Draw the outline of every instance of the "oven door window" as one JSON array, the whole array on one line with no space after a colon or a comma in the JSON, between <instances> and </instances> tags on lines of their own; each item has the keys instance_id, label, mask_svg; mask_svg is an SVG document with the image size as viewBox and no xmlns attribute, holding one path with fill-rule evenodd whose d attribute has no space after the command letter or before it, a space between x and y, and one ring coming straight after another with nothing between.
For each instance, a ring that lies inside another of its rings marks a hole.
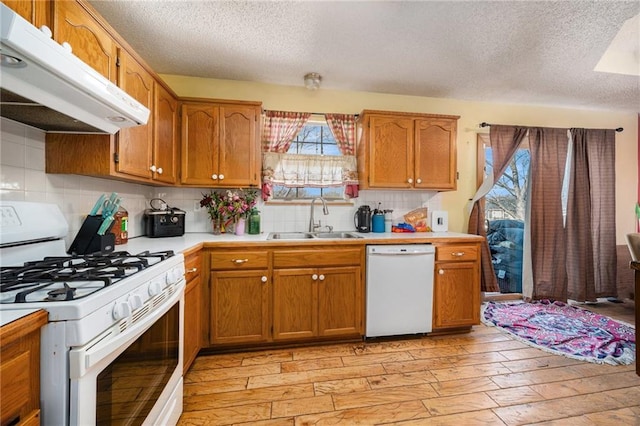
<instances>
[{"instance_id":1,"label":"oven door window","mask_svg":"<svg viewBox=\"0 0 640 426\"><path fill-rule=\"evenodd\" d=\"M96 384L96 425L141 424L154 406L178 365L179 359L179 304L176 304L167 312L121 354L98 374Z\"/></svg>"}]
</instances>

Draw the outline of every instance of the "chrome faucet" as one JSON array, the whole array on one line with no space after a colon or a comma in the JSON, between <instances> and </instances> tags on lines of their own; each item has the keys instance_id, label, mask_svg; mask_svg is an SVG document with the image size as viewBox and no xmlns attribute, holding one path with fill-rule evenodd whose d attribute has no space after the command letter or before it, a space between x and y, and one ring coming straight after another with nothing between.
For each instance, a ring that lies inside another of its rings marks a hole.
<instances>
[{"instance_id":1,"label":"chrome faucet","mask_svg":"<svg viewBox=\"0 0 640 426\"><path fill-rule=\"evenodd\" d=\"M316 200L320 200L322 202L323 208L323 214L328 216L329 212L328 207L325 199L321 197L316 197L318 198L314 198L311 202L310 209L310 213L309 232L313 232L322 227L320 221L316 224L314 220L314 204Z\"/></svg>"}]
</instances>

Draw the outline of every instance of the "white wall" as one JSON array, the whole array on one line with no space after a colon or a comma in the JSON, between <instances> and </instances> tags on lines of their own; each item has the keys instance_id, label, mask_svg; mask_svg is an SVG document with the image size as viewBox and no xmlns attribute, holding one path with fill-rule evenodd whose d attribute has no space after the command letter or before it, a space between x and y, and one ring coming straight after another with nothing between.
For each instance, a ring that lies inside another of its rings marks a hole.
<instances>
[{"instance_id":1,"label":"white wall","mask_svg":"<svg viewBox=\"0 0 640 426\"><path fill-rule=\"evenodd\" d=\"M45 174L45 134L38 130L3 118L0 122L0 199L57 203L69 223L68 247L86 216L101 193L117 192L123 199L122 205L129 212L129 238L144 235L143 220L144 209L149 207L149 201L153 198L161 198L170 205L186 211L185 223L187 232L208 232L212 229L205 209L195 209L206 189L157 187L75 175ZM353 214L359 205L368 204L375 208L380 201L384 208L394 209L394 215L399 216L417 207L426 206L431 210L440 208L440 196L435 192L361 191L360 197L351 205L330 206L328 216L323 216L318 202L315 207L315 218L321 220L323 225L331 225L336 230L353 230ZM263 232L280 231L303 231L309 226L309 205L264 205L260 205Z\"/></svg>"}]
</instances>

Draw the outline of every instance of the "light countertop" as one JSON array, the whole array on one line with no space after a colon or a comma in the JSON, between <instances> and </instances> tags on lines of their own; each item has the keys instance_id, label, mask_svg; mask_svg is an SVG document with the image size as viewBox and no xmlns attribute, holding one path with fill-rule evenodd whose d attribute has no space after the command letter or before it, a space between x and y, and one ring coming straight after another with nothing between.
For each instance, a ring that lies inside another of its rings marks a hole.
<instances>
[{"instance_id":1,"label":"light countertop","mask_svg":"<svg viewBox=\"0 0 640 426\"><path fill-rule=\"evenodd\" d=\"M481 241L482 237L475 235L449 232L403 233L358 233L354 231L348 231L363 237L350 239L311 239L289 240L267 240L269 233L254 235L247 234L240 236L229 234L214 235L210 233L186 233L182 236L161 238L137 237L129 239L127 244L115 246L115 251L127 251L133 254L147 250L154 251L172 250L176 252L183 252L196 246L207 247L213 247L219 245L245 245L255 243L262 245L267 244L275 246L281 246L305 244L317 245L322 244L404 244L468 241L474 242Z\"/></svg>"}]
</instances>

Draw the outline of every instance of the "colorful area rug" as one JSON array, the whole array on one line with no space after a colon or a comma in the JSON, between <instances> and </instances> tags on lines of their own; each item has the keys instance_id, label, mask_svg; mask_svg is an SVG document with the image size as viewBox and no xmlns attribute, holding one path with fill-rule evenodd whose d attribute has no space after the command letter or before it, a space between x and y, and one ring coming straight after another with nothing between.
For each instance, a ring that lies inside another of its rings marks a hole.
<instances>
[{"instance_id":1,"label":"colorful area rug","mask_svg":"<svg viewBox=\"0 0 640 426\"><path fill-rule=\"evenodd\" d=\"M620 364L631 364L635 358L635 331L633 327L581 308L556 301L542 300L529 303L505 303L489 302L483 305L482 322L490 326L496 326L512 335L519 340L537 348L556 354L595 363Z\"/></svg>"}]
</instances>

